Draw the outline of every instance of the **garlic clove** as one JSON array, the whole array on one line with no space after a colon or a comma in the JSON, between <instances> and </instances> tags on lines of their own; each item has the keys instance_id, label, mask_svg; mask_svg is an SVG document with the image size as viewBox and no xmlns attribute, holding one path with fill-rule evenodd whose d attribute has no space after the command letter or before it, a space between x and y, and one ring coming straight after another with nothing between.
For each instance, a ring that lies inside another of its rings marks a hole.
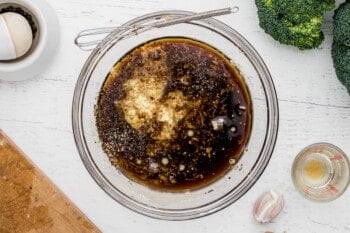
<instances>
[{"instance_id":1,"label":"garlic clove","mask_svg":"<svg viewBox=\"0 0 350 233\"><path fill-rule=\"evenodd\" d=\"M11 60L16 58L16 53L14 45L5 20L4 19L0 13L0 61L3 60Z\"/></svg>"},{"instance_id":2,"label":"garlic clove","mask_svg":"<svg viewBox=\"0 0 350 233\"><path fill-rule=\"evenodd\" d=\"M284 206L284 200L283 195L279 193L272 189L272 190L269 191L262 194L257 200L254 205L253 212L254 217L257 222L264 223L270 222L280 213Z\"/></svg>"},{"instance_id":3,"label":"garlic clove","mask_svg":"<svg viewBox=\"0 0 350 233\"><path fill-rule=\"evenodd\" d=\"M33 42L33 36L31 28L28 21L20 14L11 12L0 14L0 36L2 45L0 47L0 60L12 60L20 57L26 54L29 50Z\"/></svg>"}]
</instances>

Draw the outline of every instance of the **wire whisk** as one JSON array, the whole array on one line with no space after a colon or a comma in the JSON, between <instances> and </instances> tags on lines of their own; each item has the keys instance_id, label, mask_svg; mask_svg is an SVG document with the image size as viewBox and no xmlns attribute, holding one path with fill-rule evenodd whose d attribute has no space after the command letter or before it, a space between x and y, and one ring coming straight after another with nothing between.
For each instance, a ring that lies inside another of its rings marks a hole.
<instances>
[{"instance_id":1,"label":"wire whisk","mask_svg":"<svg viewBox=\"0 0 350 233\"><path fill-rule=\"evenodd\" d=\"M106 27L90 29L84 30L79 33L75 39L74 42L79 48L85 51L89 51L93 50L96 46L102 42L110 36L115 34L122 33L121 38L128 35L132 35L151 28L159 28L173 25L192 21L211 17L233 13L239 12L239 7L235 6L236 7L232 7L214 10L198 13L194 13L190 15L177 17L178 18L169 18L165 17L161 18L158 22L155 22L137 25L133 25L125 27ZM96 37L101 37L97 39Z\"/></svg>"}]
</instances>

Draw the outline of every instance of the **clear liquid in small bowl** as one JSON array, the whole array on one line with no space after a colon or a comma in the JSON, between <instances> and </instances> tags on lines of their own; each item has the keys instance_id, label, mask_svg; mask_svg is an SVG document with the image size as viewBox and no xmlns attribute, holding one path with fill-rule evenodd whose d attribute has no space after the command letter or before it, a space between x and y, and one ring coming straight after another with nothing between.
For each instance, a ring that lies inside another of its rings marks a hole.
<instances>
[{"instance_id":1,"label":"clear liquid in small bowl","mask_svg":"<svg viewBox=\"0 0 350 233\"><path fill-rule=\"evenodd\" d=\"M341 195L347 188L350 180L349 171L349 162L344 152L343 152L338 148L330 144L324 143L318 143L309 146L299 153L294 162L292 169L292 178L295 186L301 194L310 199L317 201L330 201L335 199Z\"/></svg>"}]
</instances>

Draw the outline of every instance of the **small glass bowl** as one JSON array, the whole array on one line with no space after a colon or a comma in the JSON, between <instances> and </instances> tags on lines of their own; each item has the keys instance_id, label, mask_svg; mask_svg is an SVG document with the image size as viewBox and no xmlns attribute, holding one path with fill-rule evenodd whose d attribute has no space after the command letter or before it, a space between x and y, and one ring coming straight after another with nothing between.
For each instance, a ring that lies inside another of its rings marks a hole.
<instances>
[{"instance_id":1,"label":"small glass bowl","mask_svg":"<svg viewBox=\"0 0 350 233\"><path fill-rule=\"evenodd\" d=\"M269 161L273 151L277 136L278 126L278 106L276 94L272 80L268 70L261 58L252 46L237 32L220 21L211 18L178 24L162 28L147 28L132 35L125 36L122 31L112 33L93 51L84 66L76 85L73 101L72 112L73 130L75 139L82 161L93 178L104 191L121 204L139 213L155 218L169 220L183 220L201 217L215 212L238 200L252 187L263 172ZM108 74L117 61L134 48L148 41L166 37L183 37L203 42L220 51L230 59L240 71L249 90L253 107L251 136L245 147L244 153L236 164L228 171L215 181L204 187L198 189L181 192L167 192L149 188L134 181L113 166L102 149L95 124L94 110L100 90ZM133 25L145 24L191 14L191 12L175 11L166 11L149 14L132 20L121 26L123 28L129 28Z\"/></svg>"},{"instance_id":2,"label":"small glass bowl","mask_svg":"<svg viewBox=\"0 0 350 233\"><path fill-rule=\"evenodd\" d=\"M350 168L349 161L344 152L334 145L326 143L316 143L307 147L300 152L295 159L292 168L292 179L295 186L302 195L311 200L323 202L331 201L342 195L346 190L350 181Z\"/></svg>"}]
</instances>

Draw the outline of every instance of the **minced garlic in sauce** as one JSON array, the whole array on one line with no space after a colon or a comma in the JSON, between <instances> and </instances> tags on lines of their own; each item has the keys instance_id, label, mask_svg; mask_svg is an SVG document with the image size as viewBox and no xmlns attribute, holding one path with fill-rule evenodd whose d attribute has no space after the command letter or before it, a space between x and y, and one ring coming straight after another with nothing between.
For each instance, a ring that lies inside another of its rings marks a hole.
<instances>
[{"instance_id":1,"label":"minced garlic in sauce","mask_svg":"<svg viewBox=\"0 0 350 233\"><path fill-rule=\"evenodd\" d=\"M219 52L203 43L183 38L165 38L149 42L134 49L118 62L109 74L101 91L96 109L96 123L103 148L113 164L133 179L148 186L161 189L178 191L197 188L209 183L224 173L238 161L249 136L251 124L251 105L247 89L235 67Z\"/></svg>"}]
</instances>

